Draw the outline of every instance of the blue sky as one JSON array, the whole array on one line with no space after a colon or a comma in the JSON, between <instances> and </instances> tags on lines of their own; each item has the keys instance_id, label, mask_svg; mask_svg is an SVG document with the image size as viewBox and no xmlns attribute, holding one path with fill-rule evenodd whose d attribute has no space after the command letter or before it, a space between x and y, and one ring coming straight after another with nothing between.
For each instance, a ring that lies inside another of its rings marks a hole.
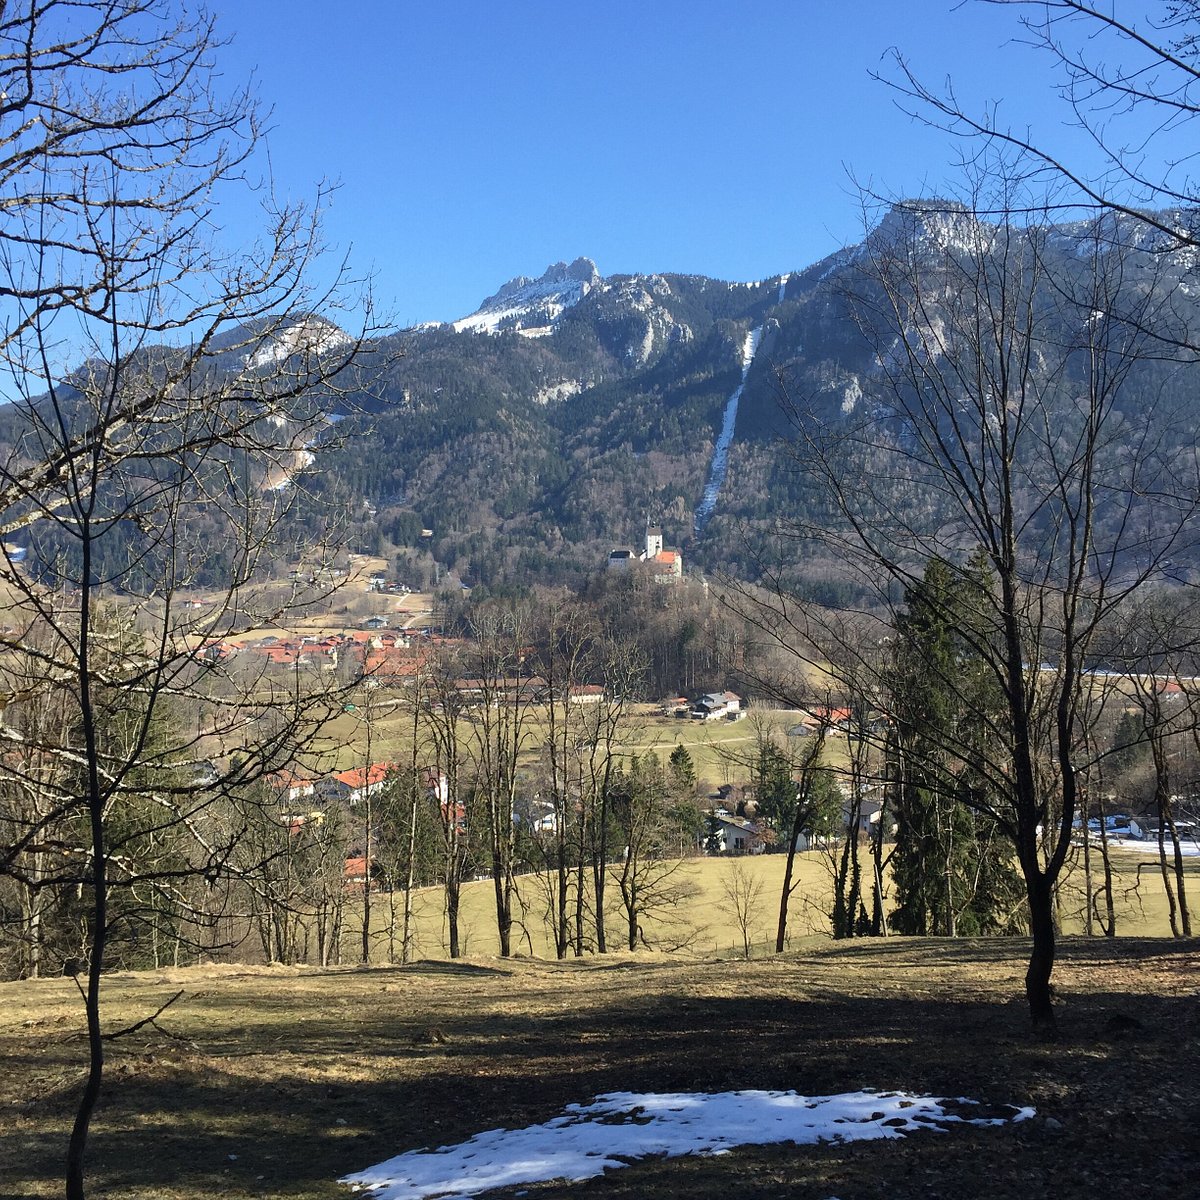
<instances>
[{"instance_id":1,"label":"blue sky","mask_svg":"<svg viewBox=\"0 0 1200 1200\"><path fill-rule=\"evenodd\" d=\"M862 214L850 174L891 195L944 193L958 149L950 138L899 111L889 90L869 77L894 45L934 84L949 77L973 112L996 100L1010 120L1062 132L1045 63L1020 42L1016 13L1002 6L934 0L756 0L597 0L591 4L544 0L439 0L435 3L373 0L213 0L221 30L233 42L218 57L232 84L253 71L264 103L274 108L269 150L276 187L284 196L305 197L320 177L341 181L326 220L327 238L361 270L374 270L378 297L395 325L463 316L512 275L537 275L551 262L589 255L604 274L674 270L749 281L804 267L862 235Z\"/></svg>"}]
</instances>

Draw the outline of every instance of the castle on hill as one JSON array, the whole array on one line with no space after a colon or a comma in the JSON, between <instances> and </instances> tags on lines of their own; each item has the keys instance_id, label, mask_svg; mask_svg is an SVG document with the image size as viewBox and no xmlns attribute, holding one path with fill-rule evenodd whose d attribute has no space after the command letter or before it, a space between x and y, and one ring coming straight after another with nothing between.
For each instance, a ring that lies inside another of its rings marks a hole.
<instances>
[{"instance_id":1,"label":"castle on hill","mask_svg":"<svg viewBox=\"0 0 1200 1200\"><path fill-rule=\"evenodd\" d=\"M625 570L635 563L648 569L655 582L671 585L682 578L683 569L682 554L677 550L664 548L662 531L660 527L648 526L645 535L645 549L639 554L627 547L618 547L610 551L607 562L608 570Z\"/></svg>"}]
</instances>

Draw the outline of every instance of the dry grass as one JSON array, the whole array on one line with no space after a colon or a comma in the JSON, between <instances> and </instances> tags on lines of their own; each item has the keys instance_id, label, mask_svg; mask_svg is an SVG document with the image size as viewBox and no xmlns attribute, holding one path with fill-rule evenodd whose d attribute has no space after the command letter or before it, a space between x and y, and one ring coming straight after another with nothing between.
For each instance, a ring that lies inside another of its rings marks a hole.
<instances>
[{"instance_id":1,"label":"dry grass","mask_svg":"<svg viewBox=\"0 0 1200 1200\"><path fill-rule=\"evenodd\" d=\"M725 782L748 782L756 735L752 720L703 722L659 716L652 704L636 705L616 750L623 755L654 753L663 764L677 745L688 749L698 778L712 787ZM366 706L329 722L310 753L313 769L338 770L364 764L367 750L367 711ZM413 715L409 703L382 693L374 704L370 733L371 757L374 761L408 762L411 756L413 740ZM543 706L530 706L525 719L525 748L520 760L524 769L533 770L549 733L548 717ZM754 719L783 734L797 722L799 714L786 710L755 710Z\"/></svg>"},{"instance_id":2,"label":"dry grass","mask_svg":"<svg viewBox=\"0 0 1200 1200\"><path fill-rule=\"evenodd\" d=\"M785 855L775 854L735 859L702 857L684 861L671 883L682 886L686 896L676 907L644 920L645 934L653 947L684 943L693 954L718 955L740 951L741 939L726 892L726 880L735 863L761 886L761 901L750 927L757 955L773 951ZM1167 905L1154 856L1126 852L1114 854L1119 937L1170 936ZM819 851L797 855L795 874L797 884L790 907L789 936L799 944L815 936L828 936L832 892L829 860ZM532 874L518 878L520 920L515 943L522 952L541 957L553 956L552 934L548 925L545 886ZM494 896L490 879L465 885L459 922L467 954L496 952ZM448 945L441 888L422 888L415 894L416 948L421 956L443 957ZM1070 934L1083 933L1083 869L1077 865L1066 877L1061 910L1063 929ZM623 916L613 875L606 907L610 944L620 945L624 936ZM387 958L387 896L376 896L374 905L375 957ZM350 905L344 955L354 959L359 953L361 921L356 905ZM1200 898L1200 859L1186 859L1189 895Z\"/></svg>"},{"instance_id":3,"label":"dry grass","mask_svg":"<svg viewBox=\"0 0 1200 1200\"><path fill-rule=\"evenodd\" d=\"M1063 1037L1054 1044L1030 1039L1020 993L1027 943L1015 939L951 942L896 938L835 944L819 934L829 878L817 854L804 855L792 948L779 958L768 953L783 856L689 861L691 952L618 954L560 963L528 956L547 948L526 878L528 939L516 961L494 959L489 885L467 888L468 960L441 961L440 895L432 888L419 898L421 963L337 969L219 966L112 975L105 982L105 1026L112 1032L146 1017L179 991L183 996L154 1024L109 1043L105 1096L94 1127L91 1168L95 1194L128 1200L197 1200L214 1196L325 1199L346 1195L335 1179L405 1149L454 1142L486 1128L544 1121L565 1105L613 1090L718 1090L771 1086L820 1095L860 1088L903 1089L1039 1107L1039 1120L1008 1130L970 1130L888 1144L747 1149L721 1158L650 1162L571 1189L569 1194L641 1200L648 1196L820 1198L970 1196L1017 1200L1053 1192L1063 1200L1123 1194L1170 1198L1189 1194L1200 1159L1192 1120L1200 1102L1198 943L1146 938L1065 939L1057 975ZM59 1196L63 1152L85 1065L82 1007L71 980L0 984L0 1196ZM764 884L754 959L741 963L722 882L736 864ZM1147 880L1122 917L1124 934L1166 926L1161 892ZM560 1200L562 1185L524 1189L531 1200ZM1121 877L1130 884L1140 859L1126 859ZM1200 894L1200 863L1192 863L1192 895Z\"/></svg>"},{"instance_id":4,"label":"dry grass","mask_svg":"<svg viewBox=\"0 0 1200 1200\"><path fill-rule=\"evenodd\" d=\"M288 1196L324 1200L342 1195L335 1178L408 1148L454 1142L483 1129L544 1121L566 1104L612 1090L718 1090L768 1086L818 1095L871 1086L1036 1105L1039 1118L1012 1129L970 1129L898 1142L748 1149L715 1159L655 1160L577 1187L535 1187L506 1196L707 1197L915 1197L1177 1197L1191 1193L1200 1159L1193 1121L1200 1099L1196 942L1066 940L1059 969L1061 1039L1031 1040L1018 996L1024 943L893 940L815 945L803 952L746 962L640 954L564 963L483 959L355 970L204 968L110 977L104 999L109 1029L143 1017L180 989L185 994L157 1023L109 1045L108 1083L94 1127L90 1164L94 1195L145 1200ZM0 984L0 1109L4 1114L0 1194L18 1197L61 1195L61 1160L84 1057L80 1005L69 980Z\"/></svg>"}]
</instances>

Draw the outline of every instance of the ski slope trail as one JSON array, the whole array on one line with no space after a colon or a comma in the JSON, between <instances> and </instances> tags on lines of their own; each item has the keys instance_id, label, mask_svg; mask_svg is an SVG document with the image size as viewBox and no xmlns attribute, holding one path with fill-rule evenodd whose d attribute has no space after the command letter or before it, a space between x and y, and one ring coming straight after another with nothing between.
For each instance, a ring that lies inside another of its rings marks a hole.
<instances>
[{"instance_id":1,"label":"ski slope trail","mask_svg":"<svg viewBox=\"0 0 1200 1200\"><path fill-rule=\"evenodd\" d=\"M702 534L713 514L719 494L726 477L730 447L733 437L739 403L749 371L761 340L763 326L758 326L745 335L742 348L742 379L727 401L721 430L717 440L710 466L708 480L701 500L694 513L694 532L698 537Z\"/></svg>"}]
</instances>

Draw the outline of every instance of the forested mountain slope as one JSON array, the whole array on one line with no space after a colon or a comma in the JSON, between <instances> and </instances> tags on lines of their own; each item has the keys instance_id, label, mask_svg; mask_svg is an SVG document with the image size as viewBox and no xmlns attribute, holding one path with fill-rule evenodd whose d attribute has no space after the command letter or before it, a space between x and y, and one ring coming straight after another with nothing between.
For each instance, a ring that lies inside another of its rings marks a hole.
<instances>
[{"instance_id":1,"label":"forested mountain slope","mask_svg":"<svg viewBox=\"0 0 1200 1200\"><path fill-rule=\"evenodd\" d=\"M912 348L909 333L960 320L971 303L960 284L1001 239L958 205L926 202L895 207L863 241L803 270L748 284L671 274L602 277L589 259L551 266L541 277L511 280L459 322L408 328L370 343L344 393L312 398L336 424L309 440L290 485L303 490L293 528L298 543L332 516L347 521L353 549L393 555L414 584L430 583L449 570L466 582L494 587L577 580L602 566L611 546L639 544L646 523L662 525L667 545L682 549L689 569L722 570L753 579L773 556L777 527L797 517L816 523L836 520L835 504L795 463L798 433L889 428L889 358ZM1108 218L1005 232L1004 254L1026 256L1028 271L1041 273L1035 288L1039 337L1066 350L1047 355L1040 403L1070 405L1093 369L1086 348L1101 317L1113 327L1106 355L1143 314L1161 340L1142 338L1135 361L1121 364L1120 417L1131 437L1145 435L1143 415L1152 408L1175 415L1158 433L1163 472L1177 470L1176 455L1194 440L1193 264L1179 253L1161 254L1140 225ZM827 599L847 594L837 561L789 562L810 593ZM901 312L885 277L900 259L917 302ZM1080 298L1099 273L1105 275L1109 312L1091 311ZM0 409L0 441L15 445L21 430ZM246 370L235 354L212 362L213 371ZM280 480L264 470L264 498ZM948 262L961 282L946 284Z\"/></svg>"}]
</instances>

